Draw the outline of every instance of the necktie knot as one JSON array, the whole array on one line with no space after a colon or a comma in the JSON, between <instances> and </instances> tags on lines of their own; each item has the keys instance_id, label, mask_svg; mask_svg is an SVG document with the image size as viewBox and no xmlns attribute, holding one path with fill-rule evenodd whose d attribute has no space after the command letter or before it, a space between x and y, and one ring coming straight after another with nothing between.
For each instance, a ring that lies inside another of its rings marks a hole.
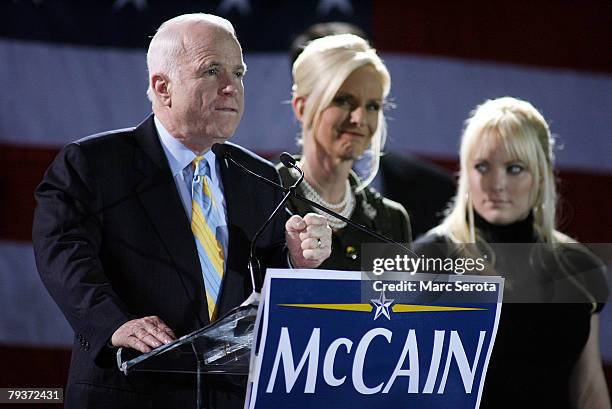
<instances>
[{"instance_id":1,"label":"necktie knot","mask_svg":"<svg viewBox=\"0 0 612 409\"><path fill-rule=\"evenodd\" d=\"M194 170L194 177L202 177L208 174L208 163L205 159L204 156L198 156L192 161L192 165Z\"/></svg>"}]
</instances>

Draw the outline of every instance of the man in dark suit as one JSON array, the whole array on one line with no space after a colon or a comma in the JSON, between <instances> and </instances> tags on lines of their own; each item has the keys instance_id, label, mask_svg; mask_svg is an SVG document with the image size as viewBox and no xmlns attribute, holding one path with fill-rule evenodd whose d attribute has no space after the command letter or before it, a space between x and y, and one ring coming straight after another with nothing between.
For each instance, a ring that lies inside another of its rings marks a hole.
<instances>
[{"instance_id":1,"label":"man in dark suit","mask_svg":"<svg viewBox=\"0 0 612 409\"><path fill-rule=\"evenodd\" d=\"M195 14L176 17L163 24L153 38L148 51L149 89L153 115L136 127L87 137L63 148L46 173L35 194L37 202L33 231L33 242L40 276L76 333L66 397L66 408L181 407L192 404L196 393L179 377L123 376L114 365L114 347L130 347L143 353L203 326L244 301L252 289L247 267L250 240L280 201L281 193L251 178L229 162L209 152L213 143L224 143L234 132L243 112L243 75L245 71L241 49L230 22L212 15ZM259 239L259 254L263 267L315 268L330 255L331 230L323 218L312 213L303 217L277 217ZM212 377L206 380L206 407L242 408L245 385ZM227 148L234 157L256 173L273 180L280 180L273 165L242 148L227 142ZM211 265L219 266L219 283L211 282Z\"/></svg>"}]
</instances>

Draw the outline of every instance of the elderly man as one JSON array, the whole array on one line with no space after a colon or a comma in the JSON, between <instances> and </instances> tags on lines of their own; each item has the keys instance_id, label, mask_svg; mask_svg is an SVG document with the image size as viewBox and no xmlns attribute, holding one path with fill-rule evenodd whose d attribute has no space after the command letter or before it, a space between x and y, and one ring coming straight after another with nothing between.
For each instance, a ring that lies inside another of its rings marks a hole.
<instances>
[{"instance_id":1,"label":"elderly man","mask_svg":"<svg viewBox=\"0 0 612 409\"><path fill-rule=\"evenodd\" d=\"M66 408L177 407L191 404L196 395L185 380L150 375L122 376L112 362L115 347L129 347L146 352L200 327L241 303L250 294L250 279L246 268L250 240L280 200L281 193L246 175L232 163L217 157L209 150L214 143L224 143L234 133L243 112L243 76L245 72L241 48L228 21L212 15L195 14L176 17L164 23L153 38L148 51L149 89L153 115L136 127L87 137L65 147L51 165L35 194L37 202L33 232L37 264L43 281L76 333L66 397ZM258 253L264 267L316 267L330 255L331 231L322 217L312 214L302 217L276 218L260 238ZM241 407L244 397L243 383L212 377L206 380L205 398L208 407ZM250 169L270 179L279 180L274 166L241 147L227 143L227 150Z\"/></svg>"}]
</instances>

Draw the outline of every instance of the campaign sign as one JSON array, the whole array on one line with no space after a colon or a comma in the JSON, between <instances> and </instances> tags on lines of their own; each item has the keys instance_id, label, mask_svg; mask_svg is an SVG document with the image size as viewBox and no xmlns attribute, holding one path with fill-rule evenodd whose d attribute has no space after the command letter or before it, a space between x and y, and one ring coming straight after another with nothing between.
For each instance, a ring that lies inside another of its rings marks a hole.
<instances>
[{"instance_id":1,"label":"campaign sign","mask_svg":"<svg viewBox=\"0 0 612 409\"><path fill-rule=\"evenodd\" d=\"M422 274L408 275L400 280L364 280L362 273L318 270L268 270L256 323L256 344L252 352L249 386L245 408L348 408L478 408L490 355L493 347L501 310L503 279L496 277Z\"/></svg>"}]
</instances>

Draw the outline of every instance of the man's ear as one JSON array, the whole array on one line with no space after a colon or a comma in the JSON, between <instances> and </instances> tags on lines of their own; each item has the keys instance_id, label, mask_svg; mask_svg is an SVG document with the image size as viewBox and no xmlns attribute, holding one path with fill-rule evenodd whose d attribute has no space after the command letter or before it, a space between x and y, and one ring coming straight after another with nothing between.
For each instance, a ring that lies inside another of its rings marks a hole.
<instances>
[{"instance_id":1,"label":"man's ear","mask_svg":"<svg viewBox=\"0 0 612 409\"><path fill-rule=\"evenodd\" d=\"M303 97L298 97L294 96L291 102L293 109L295 115L298 120L298 121L303 122L303 118L305 106L305 98Z\"/></svg>"},{"instance_id":2,"label":"man's ear","mask_svg":"<svg viewBox=\"0 0 612 409\"><path fill-rule=\"evenodd\" d=\"M153 74L151 78L151 83L154 94L158 101L163 105L167 106L171 106L171 85L170 81L168 77L162 74Z\"/></svg>"}]
</instances>

